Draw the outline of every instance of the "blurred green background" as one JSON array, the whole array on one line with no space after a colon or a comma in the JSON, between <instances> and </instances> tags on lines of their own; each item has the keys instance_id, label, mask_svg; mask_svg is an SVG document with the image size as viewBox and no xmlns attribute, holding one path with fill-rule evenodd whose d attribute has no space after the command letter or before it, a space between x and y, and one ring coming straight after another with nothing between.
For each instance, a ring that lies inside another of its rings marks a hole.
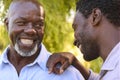
<instances>
[{"instance_id":1,"label":"blurred green background","mask_svg":"<svg viewBox=\"0 0 120 80\"><path fill-rule=\"evenodd\" d=\"M72 52L80 61L86 68L91 68L93 71L98 72L99 72L102 62L103 61L99 58L96 60L89 62L84 61L84 58L83 60L82 55L78 49L73 45L74 37L74 33L72 27L72 23L75 13L75 5L77 1L78 0L39 0L42 4L44 7L46 16L45 21L45 33L43 42L49 51L53 53L54 52L58 52L65 51ZM8 37L6 29L3 23L4 19L8 9L9 5L12 0L0 0L0 55L5 48L10 42Z\"/></svg>"}]
</instances>

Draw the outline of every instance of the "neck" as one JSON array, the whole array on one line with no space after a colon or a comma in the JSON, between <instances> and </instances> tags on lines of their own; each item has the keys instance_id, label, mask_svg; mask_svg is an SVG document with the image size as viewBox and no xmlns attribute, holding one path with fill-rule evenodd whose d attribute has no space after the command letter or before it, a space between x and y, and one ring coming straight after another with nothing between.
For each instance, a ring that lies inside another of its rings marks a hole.
<instances>
[{"instance_id":1,"label":"neck","mask_svg":"<svg viewBox=\"0 0 120 80\"><path fill-rule=\"evenodd\" d=\"M103 37L100 43L102 45L100 46L101 52L100 57L101 55L101 58L105 61L108 56L112 50L120 41L120 29L110 29L112 30L108 29L110 30L105 33L107 34L103 34L108 36L104 36L104 39ZM114 27L113 26L113 28L114 28Z\"/></svg>"},{"instance_id":2,"label":"neck","mask_svg":"<svg viewBox=\"0 0 120 80\"><path fill-rule=\"evenodd\" d=\"M20 71L24 66L26 66L28 64L33 63L31 62L35 62L34 61L37 57L39 55L40 49L33 55L29 57L23 57L18 54L11 45L10 48L10 50L8 54L8 58L11 63L16 69L18 73L18 76Z\"/></svg>"},{"instance_id":3,"label":"neck","mask_svg":"<svg viewBox=\"0 0 120 80\"><path fill-rule=\"evenodd\" d=\"M115 44L111 44L105 45L106 44L102 45L103 47L101 49L101 54L100 55L104 62L112 50L117 44L116 42Z\"/></svg>"}]
</instances>

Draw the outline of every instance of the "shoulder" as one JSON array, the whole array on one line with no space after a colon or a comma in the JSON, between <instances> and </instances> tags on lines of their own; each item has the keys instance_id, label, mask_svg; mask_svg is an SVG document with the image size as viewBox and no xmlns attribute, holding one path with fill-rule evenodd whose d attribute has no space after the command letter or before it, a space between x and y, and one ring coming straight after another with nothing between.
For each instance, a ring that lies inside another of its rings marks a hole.
<instances>
[{"instance_id":1,"label":"shoulder","mask_svg":"<svg viewBox=\"0 0 120 80\"><path fill-rule=\"evenodd\" d=\"M61 76L61 80L84 80L83 76L82 75L75 67L71 66L69 67L64 71L66 72L62 72L64 73L59 76L60 78Z\"/></svg>"}]
</instances>

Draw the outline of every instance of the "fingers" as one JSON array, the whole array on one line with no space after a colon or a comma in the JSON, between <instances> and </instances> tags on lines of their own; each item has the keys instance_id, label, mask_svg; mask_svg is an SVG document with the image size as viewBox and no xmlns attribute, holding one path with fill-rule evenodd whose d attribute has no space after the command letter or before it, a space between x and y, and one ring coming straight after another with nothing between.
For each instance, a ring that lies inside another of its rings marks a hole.
<instances>
[{"instance_id":1,"label":"fingers","mask_svg":"<svg viewBox=\"0 0 120 80\"><path fill-rule=\"evenodd\" d=\"M48 67L48 72L49 74L53 72L53 68L49 67L51 68Z\"/></svg>"},{"instance_id":2,"label":"fingers","mask_svg":"<svg viewBox=\"0 0 120 80\"><path fill-rule=\"evenodd\" d=\"M64 63L60 68L59 74L62 74L70 65L68 61L65 61Z\"/></svg>"},{"instance_id":3,"label":"fingers","mask_svg":"<svg viewBox=\"0 0 120 80\"><path fill-rule=\"evenodd\" d=\"M58 74L59 73L59 69L62 64L64 61L63 62L64 58L63 60L60 56L57 55L56 57L56 54L54 54L50 56L48 60L46 65L50 74L51 73L53 72Z\"/></svg>"},{"instance_id":4,"label":"fingers","mask_svg":"<svg viewBox=\"0 0 120 80\"><path fill-rule=\"evenodd\" d=\"M52 73L53 71L53 69L56 63L54 59L55 58L53 58L50 56L47 62L46 66L48 69L49 73ZM55 62L52 62L53 61Z\"/></svg>"},{"instance_id":5,"label":"fingers","mask_svg":"<svg viewBox=\"0 0 120 80\"><path fill-rule=\"evenodd\" d=\"M64 52L66 53L56 54L52 54L49 58L46 65L49 71L49 73L53 73L52 72L57 74L61 74L65 71L63 70L66 70L68 66L69 67L73 60L73 55L72 55L69 53Z\"/></svg>"},{"instance_id":6,"label":"fingers","mask_svg":"<svg viewBox=\"0 0 120 80\"><path fill-rule=\"evenodd\" d=\"M53 68L53 72L56 74L62 74L70 65L69 66L68 61L65 60L63 64L61 63L57 63L55 67Z\"/></svg>"}]
</instances>

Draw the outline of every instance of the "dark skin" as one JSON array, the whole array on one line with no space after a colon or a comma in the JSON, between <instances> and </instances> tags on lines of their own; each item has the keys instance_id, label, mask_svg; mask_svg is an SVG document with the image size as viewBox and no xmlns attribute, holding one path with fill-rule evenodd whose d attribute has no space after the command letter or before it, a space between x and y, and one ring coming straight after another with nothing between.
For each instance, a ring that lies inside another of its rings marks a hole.
<instances>
[{"instance_id":1,"label":"dark skin","mask_svg":"<svg viewBox=\"0 0 120 80\"><path fill-rule=\"evenodd\" d=\"M8 58L9 60L14 66L16 69L18 74L18 76L21 70L23 67L26 66L27 64L29 64L35 61L34 60L37 58L38 55L39 55L39 52L40 50L37 51L36 54L27 58L26 57L23 57L17 54L17 53L14 53L15 51L13 49L10 49L9 53L8 53ZM17 54L17 55L12 55L12 54ZM13 53L11 54L11 53Z\"/></svg>"},{"instance_id":2,"label":"dark skin","mask_svg":"<svg viewBox=\"0 0 120 80\"><path fill-rule=\"evenodd\" d=\"M74 20L73 25L75 40L75 46L76 46L80 49L83 54L85 60L90 61L95 59L100 56L103 60L104 62L111 51L120 40L120 27L117 27L108 21L102 13L100 9L97 9L95 8L87 19L78 11L77 12ZM59 53L51 55L49 59L48 60L47 66L50 72L55 72L53 73L59 74L63 73L63 72L70 64L77 68L81 73L85 79L86 80L88 80L90 74L88 70L83 66L82 65L77 59L74 55L68 52L59 52ZM55 69L57 63L61 63L61 67L59 69Z\"/></svg>"},{"instance_id":3,"label":"dark skin","mask_svg":"<svg viewBox=\"0 0 120 80\"><path fill-rule=\"evenodd\" d=\"M33 3L29 1L26 2L22 1L19 1L11 3L9 10L9 12L7 18L6 17L5 22L7 29L11 42L9 50L8 55L7 54L9 60L11 63L15 68L18 74L18 76L22 68L28 64L32 63L36 59L39 54L41 48L39 46L41 43L43 38L44 32L44 13L43 8L42 6L35 3ZM15 45L17 44L19 48L22 53L23 54L17 53L19 52L15 49ZM36 45L37 47L34 52L33 50L35 47ZM26 9L27 7L27 11ZM32 56L31 54L32 52ZM29 54L26 54L27 53Z\"/></svg>"},{"instance_id":4,"label":"dark skin","mask_svg":"<svg viewBox=\"0 0 120 80\"><path fill-rule=\"evenodd\" d=\"M77 59L72 53L68 52L58 52L60 53L55 53L50 56L47 63L47 66L49 70L49 73L53 73L52 72L56 74L62 74L64 71L65 70L71 65L72 65L80 71L80 72L86 80L88 79L89 75L89 71L83 66L82 65L79 61L78 59L77 61ZM59 64L57 63L61 64L60 68L58 68L57 69L56 64Z\"/></svg>"}]
</instances>

